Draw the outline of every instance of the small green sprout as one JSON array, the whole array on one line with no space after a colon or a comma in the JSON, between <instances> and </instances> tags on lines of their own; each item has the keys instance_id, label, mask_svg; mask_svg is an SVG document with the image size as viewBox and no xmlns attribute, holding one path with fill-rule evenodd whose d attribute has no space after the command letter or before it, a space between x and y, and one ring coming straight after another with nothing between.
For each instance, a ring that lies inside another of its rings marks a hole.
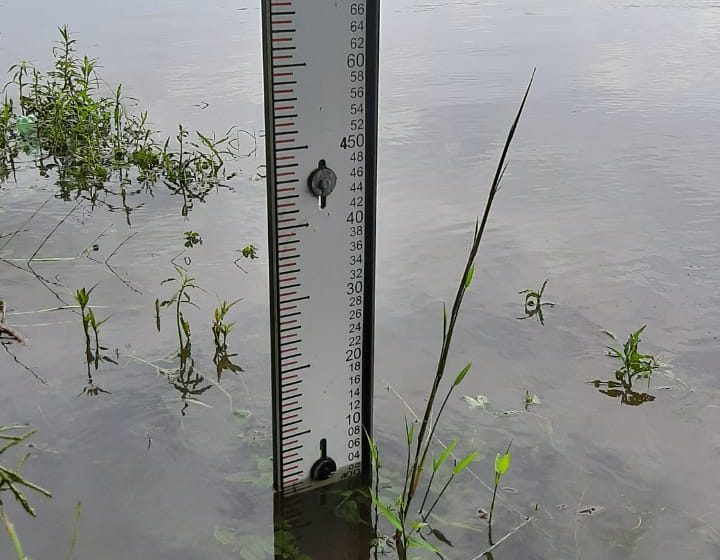
<instances>
[{"instance_id":1,"label":"small green sprout","mask_svg":"<svg viewBox=\"0 0 720 560\"><path fill-rule=\"evenodd\" d=\"M512 440L508 446L505 453L501 455L498 453L495 460L495 469L494 486L492 499L488 521L489 525L489 530L492 531L492 524L497 493L500 481L509 469L511 462L511 458L510 449L512 444Z\"/></svg>"}]
</instances>

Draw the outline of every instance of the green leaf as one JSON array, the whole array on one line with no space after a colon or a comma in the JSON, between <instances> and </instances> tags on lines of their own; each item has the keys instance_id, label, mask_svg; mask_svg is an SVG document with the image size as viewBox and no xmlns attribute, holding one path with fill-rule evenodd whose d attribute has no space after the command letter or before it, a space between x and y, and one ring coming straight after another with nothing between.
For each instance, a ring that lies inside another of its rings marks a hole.
<instances>
[{"instance_id":1,"label":"green leaf","mask_svg":"<svg viewBox=\"0 0 720 560\"><path fill-rule=\"evenodd\" d=\"M430 551L434 553L440 554L439 549L432 544L425 540L421 538L413 537L408 537L408 547L415 547Z\"/></svg>"},{"instance_id":2,"label":"green leaf","mask_svg":"<svg viewBox=\"0 0 720 560\"><path fill-rule=\"evenodd\" d=\"M408 425L407 419L405 416L405 424L407 441L408 445L411 445L413 441L414 433L414 424L412 424Z\"/></svg>"},{"instance_id":3,"label":"green leaf","mask_svg":"<svg viewBox=\"0 0 720 560\"><path fill-rule=\"evenodd\" d=\"M378 450L377 446L375 442L366 430L364 430L365 435L368 442L368 446L371 454L372 462L374 466L379 466L379 457Z\"/></svg>"},{"instance_id":4,"label":"green leaf","mask_svg":"<svg viewBox=\"0 0 720 560\"><path fill-rule=\"evenodd\" d=\"M502 455L498 453L495 460L495 471L497 475L502 476L507 472L510 467L511 461L511 455L509 451Z\"/></svg>"},{"instance_id":5,"label":"green leaf","mask_svg":"<svg viewBox=\"0 0 720 560\"><path fill-rule=\"evenodd\" d=\"M474 451L461 460L453 469L453 476L458 474L472 463L479 451Z\"/></svg>"},{"instance_id":6,"label":"green leaf","mask_svg":"<svg viewBox=\"0 0 720 560\"><path fill-rule=\"evenodd\" d=\"M437 459L437 460L433 458L433 472L437 472L441 466L442 466L453 451L458 443L458 439L454 439L445 448Z\"/></svg>"},{"instance_id":7,"label":"green leaf","mask_svg":"<svg viewBox=\"0 0 720 560\"><path fill-rule=\"evenodd\" d=\"M392 526L398 531L403 532L403 527L399 519L395 513L389 508L380 502L379 498L374 494L372 494L372 499L375 504L383 515Z\"/></svg>"},{"instance_id":8,"label":"green leaf","mask_svg":"<svg viewBox=\"0 0 720 560\"><path fill-rule=\"evenodd\" d=\"M186 335L186 337L190 338L191 334L190 327L190 323L183 318L181 316L180 320L184 334Z\"/></svg>"},{"instance_id":9,"label":"green leaf","mask_svg":"<svg viewBox=\"0 0 720 560\"><path fill-rule=\"evenodd\" d=\"M452 386L456 386L460 384L472 366L472 362L468 362L464 368L459 372L455 379Z\"/></svg>"},{"instance_id":10,"label":"green leaf","mask_svg":"<svg viewBox=\"0 0 720 560\"><path fill-rule=\"evenodd\" d=\"M474 263L469 269L466 276L465 281L465 286L466 290L470 286L474 273Z\"/></svg>"},{"instance_id":11,"label":"green leaf","mask_svg":"<svg viewBox=\"0 0 720 560\"><path fill-rule=\"evenodd\" d=\"M415 521L411 521L411 526L413 530L414 531L418 531L418 532L422 529L429 526L428 525L427 523L419 520L413 520Z\"/></svg>"}]
</instances>

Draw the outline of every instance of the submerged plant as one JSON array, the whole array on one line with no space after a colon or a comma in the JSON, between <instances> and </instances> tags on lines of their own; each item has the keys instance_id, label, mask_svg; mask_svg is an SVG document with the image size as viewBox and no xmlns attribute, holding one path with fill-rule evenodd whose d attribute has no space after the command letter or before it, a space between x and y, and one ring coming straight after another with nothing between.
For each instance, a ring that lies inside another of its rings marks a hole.
<instances>
[{"instance_id":1,"label":"submerged plant","mask_svg":"<svg viewBox=\"0 0 720 560\"><path fill-rule=\"evenodd\" d=\"M455 477L475 459L476 452L470 453L455 464L449 477L427 510L423 510L429 494L433 492L432 484L439 469L451 454L452 450L432 461L432 470L429 480L425 483L428 456L433 439L450 396L469 371L472 364L467 364L456 376L448 388L439 409L434 412L435 402L446 372L446 366L456 325L465 294L471 285L475 270L475 259L485 231L492 205L499 190L506 167L506 158L531 87L533 78L531 78L507 137L489 191L482 219L477 219L471 246L449 317L443 304L442 344L435 376L427 400L418 435L414 438L414 429L406 424L407 454L405 477L402 493L389 505L382 503L376 487L373 493L373 500L377 509L394 530L393 540L399 560L407 560L409 548L418 547L440 554L438 548L426 539L432 535L442 541L428 523L428 517ZM412 504L420 491L424 495L417 520L411 517ZM369 446L376 473L379 469L379 459L376 444L370 440Z\"/></svg>"}]
</instances>

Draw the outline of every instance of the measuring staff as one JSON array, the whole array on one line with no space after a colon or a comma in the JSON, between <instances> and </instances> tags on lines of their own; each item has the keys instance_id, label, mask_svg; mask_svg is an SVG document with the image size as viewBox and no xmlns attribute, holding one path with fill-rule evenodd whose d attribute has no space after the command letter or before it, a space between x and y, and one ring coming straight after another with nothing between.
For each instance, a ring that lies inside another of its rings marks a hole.
<instances>
[{"instance_id":1,"label":"measuring staff","mask_svg":"<svg viewBox=\"0 0 720 560\"><path fill-rule=\"evenodd\" d=\"M272 355L274 459L274 489L280 493L299 492L337 481L370 475L370 459L364 432L371 433L375 235L377 103L379 0L263 0L263 20Z\"/></svg>"}]
</instances>

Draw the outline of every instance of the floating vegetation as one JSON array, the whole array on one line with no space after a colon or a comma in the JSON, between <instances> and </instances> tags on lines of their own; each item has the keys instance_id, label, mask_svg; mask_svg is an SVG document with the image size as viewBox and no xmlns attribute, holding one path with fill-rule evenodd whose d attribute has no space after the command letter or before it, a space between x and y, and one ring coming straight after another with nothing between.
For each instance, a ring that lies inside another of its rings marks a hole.
<instances>
[{"instance_id":1,"label":"floating vegetation","mask_svg":"<svg viewBox=\"0 0 720 560\"><path fill-rule=\"evenodd\" d=\"M197 132L192 136L181 124L172 144L169 138L162 143L150 127L147 112L135 114L129 110L120 85L110 91L97 73L98 59L76 54L76 44L67 27L59 27L60 39L52 49L53 67L44 73L25 60L10 67L10 79L3 88L4 98L0 103L0 185L28 166L36 168L41 176L52 179L58 187L58 196L65 200L82 198L114 208L107 200L108 195L118 195L128 220L133 209L127 202L129 196L150 190L160 182L172 193L182 196L182 214L187 215L196 199L202 201L211 190L224 186L224 182L236 176L225 168L225 158L237 156L232 149L231 131L219 138Z\"/></svg>"},{"instance_id":2,"label":"floating vegetation","mask_svg":"<svg viewBox=\"0 0 720 560\"><path fill-rule=\"evenodd\" d=\"M109 362L117 365L118 361L103 353L107 348L100 345L99 336L101 326L109 320L109 316L102 320L98 320L89 304L91 294L96 286L87 291L84 287L77 290L75 294L75 299L80 307L85 343L85 356L87 368L87 383L81 394L92 396L96 396L102 393L110 393L99 387L94 381L91 369L91 363L97 373L100 362Z\"/></svg>"},{"instance_id":3,"label":"floating vegetation","mask_svg":"<svg viewBox=\"0 0 720 560\"><path fill-rule=\"evenodd\" d=\"M543 306L555 307L555 303L551 302L543 302L542 297L548 281L546 278L539 290L534 290L528 289L517 292L520 294L525 294L524 307L525 316L517 318L521 320L526 319L531 317L535 317L541 325L544 325Z\"/></svg>"},{"instance_id":4,"label":"floating vegetation","mask_svg":"<svg viewBox=\"0 0 720 560\"><path fill-rule=\"evenodd\" d=\"M257 252L257 248L252 244L247 244L241 251L244 258L254 259L258 258Z\"/></svg>"},{"instance_id":5,"label":"floating vegetation","mask_svg":"<svg viewBox=\"0 0 720 560\"><path fill-rule=\"evenodd\" d=\"M237 258L233 263L244 272L246 272L244 268L238 264L240 260L244 259L248 259L253 260L259 258L257 254L257 248L252 244L247 244L244 248L240 250L242 256Z\"/></svg>"},{"instance_id":6,"label":"floating vegetation","mask_svg":"<svg viewBox=\"0 0 720 560\"><path fill-rule=\"evenodd\" d=\"M368 445L375 474L375 488L371 490L374 507L374 542L379 543L385 540L377 524L380 516L392 527L395 550L399 560L407 560L411 548L420 548L441 556L440 549L429 539L433 539L440 544L446 544L429 523L430 516L454 479L472 463L477 455L475 451L456 461L444 484L425 510L425 506L432 491L432 485L441 468L453 454L456 442L447 447L437 458L433 457L430 478L426 483L423 476L428 470L428 456L435 432L442 418L445 407L451 395L467 374L472 366L469 362L457 375L451 383L439 408L435 411L435 401L446 372L446 367L455 328L466 292L470 287L474 276L476 256L484 234L494 199L499 191L506 166L506 158L532 85L534 71L506 139L489 191L482 219L477 219L470 249L449 317L443 303L442 346L434 379L427 400L418 435L414 434L414 424L409 425L406 418L405 424L407 453L402 493L398 495L388 504L381 499L377 482L381 465L376 443L368 436ZM411 518L412 504L418 493L423 496L419 511L419 519Z\"/></svg>"},{"instance_id":7,"label":"floating vegetation","mask_svg":"<svg viewBox=\"0 0 720 560\"><path fill-rule=\"evenodd\" d=\"M633 406L637 406L646 402L651 402L655 400L655 396L644 392L639 392L633 388L633 384L640 379L647 380L647 386L649 391L651 377L654 371L663 367L653 355L640 353L639 348L641 340L640 336L644 331L647 325L643 326L629 335L622 348L607 346L607 356L617 360L622 364L615 372L615 380L604 381L600 380L588 381L606 395L615 398L620 398L622 403ZM609 331L602 331L616 341L617 337Z\"/></svg>"},{"instance_id":8,"label":"floating vegetation","mask_svg":"<svg viewBox=\"0 0 720 560\"><path fill-rule=\"evenodd\" d=\"M198 232L190 231L186 231L184 234L185 241L184 246L187 248L192 248L198 245L202 245L203 240Z\"/></svg>"}]
</instances>

